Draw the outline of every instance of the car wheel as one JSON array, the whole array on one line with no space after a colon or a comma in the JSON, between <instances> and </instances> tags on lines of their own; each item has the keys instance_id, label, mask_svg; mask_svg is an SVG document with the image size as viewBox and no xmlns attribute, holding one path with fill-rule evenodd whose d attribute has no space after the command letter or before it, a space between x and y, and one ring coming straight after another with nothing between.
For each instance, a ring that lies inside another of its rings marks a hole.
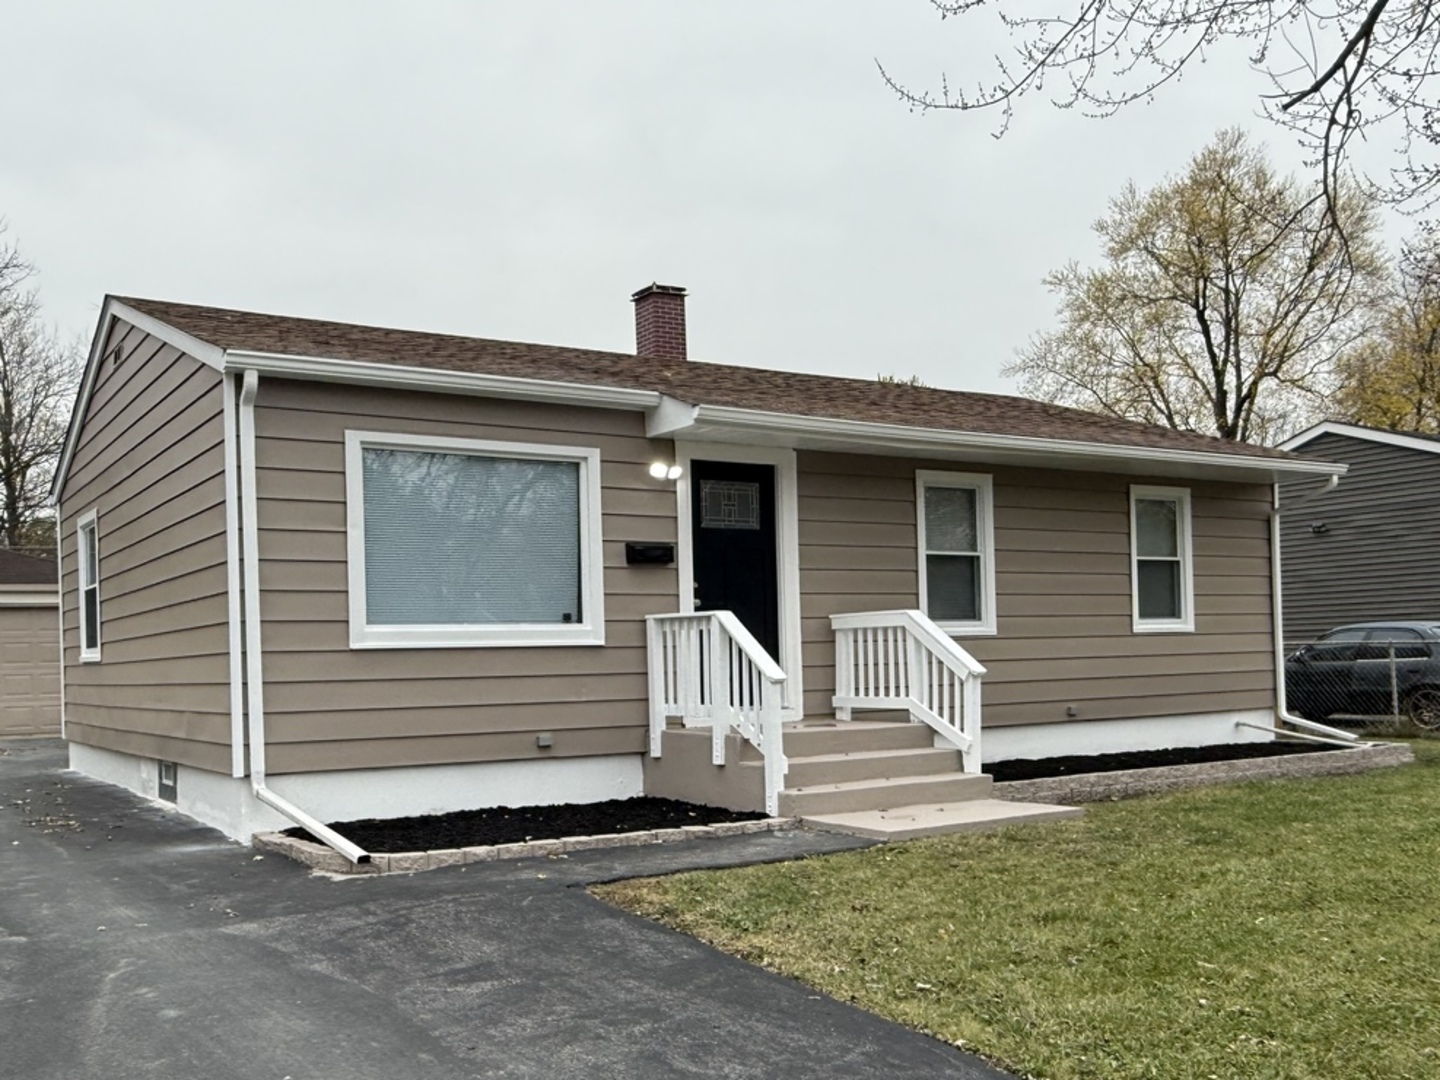
<instances>
[{"instance_id":1,"label":"car wheel","mask_svg":"<svg viewBox=\"0 0 1440 1080\"><path fill-rule=\"evenodd\" d=\"M1411 693L1406 703L1407 713L1410 719L1417 727L1427 730L1440 730L1440 687L1421 687Z\"/></svg>"}]
</instances>

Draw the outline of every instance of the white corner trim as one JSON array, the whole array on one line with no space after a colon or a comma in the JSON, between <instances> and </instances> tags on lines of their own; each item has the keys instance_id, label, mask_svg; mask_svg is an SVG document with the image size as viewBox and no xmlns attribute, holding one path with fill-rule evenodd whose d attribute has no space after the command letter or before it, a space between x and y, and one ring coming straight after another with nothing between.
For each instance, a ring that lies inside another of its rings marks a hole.
<instances>
[{"instance_id":1,"label":"white corner trim","mask_svg":"<svg viewBox=\"0 0 1440 1080\"><path fill-rule=\"evenodd\" d=\"M1132 614L1132 632L1137 633L1193 633L1195 628L1194 571L1191 493L1189 488L1131 485L1129 495L1130 559ZM1139 609L1138 541L1136 519L1136 502L1144 499L1175 501L1177 505L1177 537L1181 579L1182 618L1178 619L1142 619Z\"/></svg>"},{"instance_id":2,"label":"white corner trim","mask_svg":"<svg viewBox=\"0 0 1440 1080\"><path fill-rule=\"evenodd\" d=\"M231 737L231 776L242 777L246 774L243 649L243 602L241 577L239 446L235 376L226 373L222 378L226 544L229 698Z\"/></svg>"},{"instance_id":3,"label":"white corner trim","mask_svg":"<svg viewBox=\"0 0 1440 1080\"><path fill-rule=\"evenodd\" d=\"M350 642L351 649L388 648L491 647L604 645L605 639L603 548L600 451L596 448L356 430L345 431L347 571ZM368 617L366 592L363 451L367 447L427 451L534 460L574 462L580 467L579 538L583 621L572 624L371 625Z\"/></svg>"},{"instance_id":4,"label":"white corner trim","mask_svg":"<svg viewBox=\"0 0 1440 1080\"><path fill-rule=\"evenodd\" d=\"M303 380L375 386L617 409L639 410L659 407L662 395L657 392L630 388L534 379L369 362L235 350L228 350L225 355L225 371L254 370L261 374Z\"/></svg>"},{"instance_id":5,"label":"white corner trim","mask_svg":"<svg viewBox=\"0 0 1440 1080\"><path fill-rule=\"evenodd\" d=\"M55 501L55 543L57 574L57 583L61 590L61 602L57 604L59 670L60 738L66 738L66 695L65 691L67 671L65 647L65 628L63 594L63 545L64 527L63 508L58 498Z\"/></svg>"},{"instance_id":6,"label":"white corner trim","mask_svg":"<svg viewBox=\"0 0 1440 1080\"><path fill-rule=\"evenodd\" d=\"M1440 454L1440 440L1430 440L1396 432L1377 430L1361 426L1331 421L1325 421L1305 430L1278 445L1277 449L1293 451L1325 435L1335 435L1435 454Z\"/></svg>"},{"instance_id":7,"label":"white corner trim","mask_svg":"<svg viewBox=\"0 0 1440 1080\"><path fill-rule=\"evenodd\" d=\"M783 717L786 721L803 719L804 702L799 559L798 478L796 454L794 449L710 443L690 443L675 441L675 462L684 470L676 484L677 528L678 613L694 614L694 566L692 460L699 460L769 465L775 468L776 513L777 593L781 656L774 658L785 673Z\"/></svg>"},{"instance_id":8,"label":"white corner trim","mask_svg":"<svg viewBox=\"0 0 1440 1080\"><path fill-rule=\"evenodd\" d=\"M103 576L100 572L100 534L98 526L98 508L93 507L78 518L76 522L77 562L77 586L79 643L79 658L81 663L101 662L103 642ZM92 586L97 590L95 638L96 644L93 649L86 646L87 632L89 623L86 612L85 591ZM93 536L95 555L94 580L89 580L90 572L86 557L85 534L88 529Z\"/></svg>"},{"instance_id":9,"label":"white corner trim","mask_svg":"<svg viewBox=\"0 0 1440 1080\"><path fill-rule=\"evenodd\" d=\"M698 405L695 425L711 424L735 429L738 438L745 431L817 435L851 440L860 445L880 445L919 452L950 447L1022 452L1042 456L1080 456L1124 462L1162 462L1177 465L1256 471L1265 474L1328 475L1347 472L1348 466L1297 458L1280 458L1055 439L926 428L751 410L733 407Z\"/></svg>"},{"instance_id":10,"label":"white corner trim","mask_svg":"<svg viewBox=\"0 0 1440 1080\"><path fill-rule=\"evenodd\" d=\"M993 476L985 474L930 470L915 470L917 560L918 568L919 608L928 616L928 544L925 531L925 492L927 487L945 487L972 490L976 492L977 529L981 572L981 618L973 621L935 621L941 630L953 637L993 635L997 632L997 598L995 564Z\"/></svg>"}]
</instances>

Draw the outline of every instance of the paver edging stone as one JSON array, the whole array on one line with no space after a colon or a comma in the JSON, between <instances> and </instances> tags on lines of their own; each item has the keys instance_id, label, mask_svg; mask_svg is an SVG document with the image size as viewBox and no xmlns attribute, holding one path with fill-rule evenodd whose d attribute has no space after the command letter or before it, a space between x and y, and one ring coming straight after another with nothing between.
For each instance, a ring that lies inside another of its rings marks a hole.
<instances>
[{"instance_id":1,"label":"paver edging stone","mask_svg":"<svg viewBox=\"0 0 1440 1080\"><path fill-rule=\"evenodd\" d=\"M797 826L795 819L778 817L707 825L688 825L679 828L528 841L513 843L415 852L372 854L370 863L356 865L324 845L275 832L254 834L252 844L257 849L285 856L319 871L351 875L413 873L449 866L525 858L557 857L574 852L776 831Z\"/></svg>"},{"instance_id":2,"label":"paver edging stone","mask_svg":"<svg viewBox=\"0 0 1440 1080\"><path fill-rule=\"evenodd\" d=\"M1070 804L1107 801L1219 783L1345 774L1401 765L1415 760L1410 746L1400 743L1379 743L1349 748L1294 755L1073 775L994 783L991 796L1001 800Z\"/></svg>"}]
</instances>

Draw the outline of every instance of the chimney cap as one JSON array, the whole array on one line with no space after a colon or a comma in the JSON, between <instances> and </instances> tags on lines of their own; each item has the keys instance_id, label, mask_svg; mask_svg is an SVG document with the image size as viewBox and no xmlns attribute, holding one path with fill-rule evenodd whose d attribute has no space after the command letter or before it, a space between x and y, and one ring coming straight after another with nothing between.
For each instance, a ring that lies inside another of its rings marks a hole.
<instances>
[{"instance_id":1,"label":"chimney cap","mask_svg":"<svg viewBox=\"0 0 1440 1080\"><path fill-rule=\"evenodd\" d=\"M632 302L636 302L647 296L656 294L671 295L683 297L687 295L687 291L683 286L665 285L653 282L632 294Z\"/></svg>"}]
</instances>

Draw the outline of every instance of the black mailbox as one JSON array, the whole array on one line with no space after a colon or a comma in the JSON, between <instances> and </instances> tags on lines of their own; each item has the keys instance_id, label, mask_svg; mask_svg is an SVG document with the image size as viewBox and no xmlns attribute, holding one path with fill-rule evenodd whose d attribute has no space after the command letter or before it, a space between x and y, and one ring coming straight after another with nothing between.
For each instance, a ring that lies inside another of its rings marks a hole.
<instances>
[{"instance_id":1,"label":"black mailbox","mask_svg":"<svg viewBox=\"0 0 1440 1080\"><path fill-rule=\"evenodd\" d=\"M674 544L627 542L625 546L626 554L626 564L631 565L667 565L675 562Z\"/></svg>"}]
</instances>

